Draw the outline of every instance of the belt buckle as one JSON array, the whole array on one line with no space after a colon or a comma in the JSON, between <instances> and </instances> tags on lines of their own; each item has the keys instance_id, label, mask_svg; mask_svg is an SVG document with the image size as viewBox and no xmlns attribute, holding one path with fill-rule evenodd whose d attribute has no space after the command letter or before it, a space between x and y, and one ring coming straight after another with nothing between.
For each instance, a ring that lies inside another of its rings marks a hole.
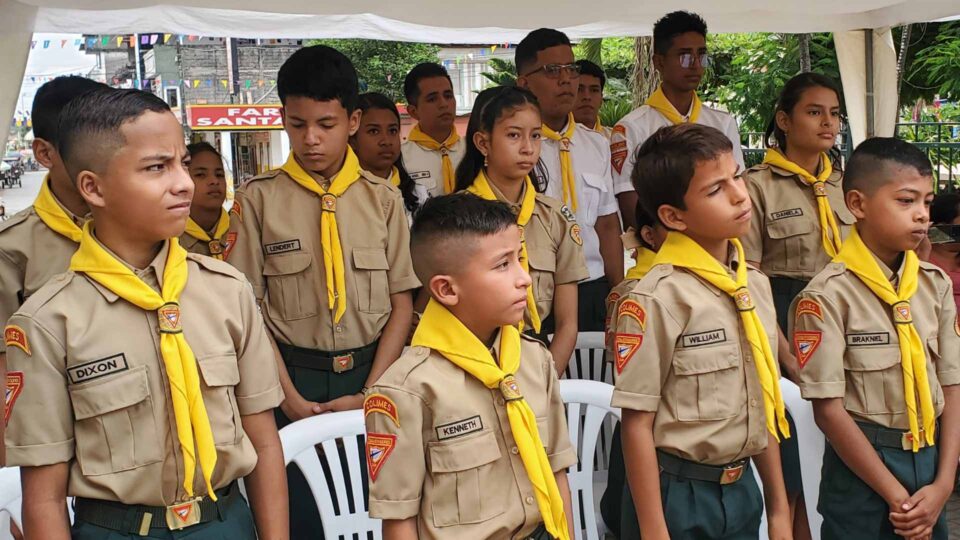
<instances>
[{"instance_id":1,"label":"belt buckle","mask_svg":"<svg viewBox=\"0 0 960 540\"><path fill-rule=\"evenodd\" d=\"M333 359L332 368L335 373L342 373L353 369L354 365L353 353L336 356Z\"/></svg>"},{"instance_id":2,"label":"belt buckle","mask_svg":"<svg viewBox=\"0 0 960 540\"><path fill-rule=\"evenodd\" d=\"M166 511L165 516L168 529L173 530L179 530L199 523L201 518L200 502L203 498L197 497L191 500L178 503L166 507Z\"/></svg>"},{"instance_id":3,"label":"belt buckle","mask_svg":"<svg viewBox=\"0 0 960 540\"><path fill-rule=\"evenodd\" d=\"M913 451L913 438L912 433L908 432L902 433L901 441L902 449L906 451ZM919 448L923 448L927 446L926 439L924 435L924 430L921 428L919 432L920 434Z\"/></svg>"},{"instance_id":4,"label":"belt buckle","mask_svg":"<svg viewBox=\"0 0 960 540\"><path fill-rule=\"evenodd\" d=\"M736 483L741 479L745 465L741 464L736 466L728 466L724 468L720 480L720 485L726 485Z\"/></svg>"}]
</instances>

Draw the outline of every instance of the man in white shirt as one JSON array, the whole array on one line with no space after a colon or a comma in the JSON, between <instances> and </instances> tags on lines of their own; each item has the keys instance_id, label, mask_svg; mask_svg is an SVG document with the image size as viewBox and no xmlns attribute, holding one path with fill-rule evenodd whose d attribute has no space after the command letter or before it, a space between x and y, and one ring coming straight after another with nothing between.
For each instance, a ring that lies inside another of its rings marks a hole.
<instances>
[{"instance_id":1,"label":"man in white shirt","mask_svg":"<svg viewBox=\"0 0 960 540\"><path fill-rule=\"evenodd\" d=\"M605 298L611 287L622 281L624 270L620 223L613 189L608 142L603 135L576 123L572 114L579 86L580 65L575 64L571 44L566 35L553 29L538 29L527 35L518 45L516 51L517 85L531 91L537 98L540 105L544 138L541 145L541 160L549 173L546 194L561 200L576 216L578 236L575 240L582 244L590 278L579 284L578 305L580 331L602 331L605 314Z\"/></svg>"},{"instance_id":2,"label":"man in white shirt","mask_svg":"<svg viewBox=\"0 0 960 540\"><path fill-rule=\"evenodd\" d=\"M613 128L602 125L598 114L603 103L606 78L604 70L598 65L586 59L576 60L576 64L580 66L580 71L579 87L575 107L573 113L577 123L587 126L603 135L609 139Z\"/></svg>"},{"instance_id":3,"label":"man in white shirt","mask_svg":"<svg viewBox=\"0 0 960 540\"><path fill-rule=\"evenodd\" d=\"M623 118L613 129L610 146L615 190L625 226L634 225L637 197L631 180L635 151L655 132L662 127L687 122L692 122L713 127L723 132L733 143L735 158L742 170L744 164L738 127L735 119L730 114L701 104L696 91L710 61L706 45L707 24L699 15L683 11L677 11L668 14L655 23L653 31L654 50L653 63L661 77L661 85L646 103Z\"/></svg>"}]
</instances>

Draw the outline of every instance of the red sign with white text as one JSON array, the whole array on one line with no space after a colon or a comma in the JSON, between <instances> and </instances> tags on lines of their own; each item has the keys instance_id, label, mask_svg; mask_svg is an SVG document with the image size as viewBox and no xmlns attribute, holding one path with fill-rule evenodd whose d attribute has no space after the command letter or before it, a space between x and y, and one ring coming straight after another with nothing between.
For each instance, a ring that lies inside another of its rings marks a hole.
<instances>
[{"instance_id":1,"label":"red sign with white text","mask_svg":"<svg viewBox=\"0 0 960 540\"><path fill-rule=\"evenodd\" d=\"M194 105L188 107L188 117L191 130L202 130L229 131L236 130L277 130L282 129L281 105Z\"/></svg>"}]
</instances>

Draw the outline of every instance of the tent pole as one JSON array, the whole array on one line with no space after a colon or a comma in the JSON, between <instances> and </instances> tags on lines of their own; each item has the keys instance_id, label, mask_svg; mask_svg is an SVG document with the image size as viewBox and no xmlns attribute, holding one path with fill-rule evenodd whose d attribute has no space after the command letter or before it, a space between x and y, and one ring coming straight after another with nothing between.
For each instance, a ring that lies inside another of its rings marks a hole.
<instances>
[{"instance_id":1,"label":"tent pole","mask_svg":"<svg viewBox=\"0 0 960 540\"><path fill-rule=\"evenodd\" d=\"M874 75L874 49L873 40L874 36L873 29L864 29L865 62L865 98L866 138L874 137L876 133L875 124L875 107L874 98L875 94Z\"/></svg>"}]
</instances>

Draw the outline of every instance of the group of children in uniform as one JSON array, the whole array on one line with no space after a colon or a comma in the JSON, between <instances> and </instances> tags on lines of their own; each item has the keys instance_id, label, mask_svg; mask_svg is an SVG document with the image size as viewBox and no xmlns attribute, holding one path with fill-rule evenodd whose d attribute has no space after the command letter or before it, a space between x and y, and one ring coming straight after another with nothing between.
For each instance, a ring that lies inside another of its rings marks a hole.
<instances>
[{"instance_id":1,"label":"group of children in uniform","mask_svg":"<svg viewBox=\"0 0 960 540\"><path fill-rule=\"evenodd\" d=\"M486 89L477 96L465 138L454 127L456 106L451 79L439 64L420 64L404 80L409 114L419 122L402 145L397 106L380 93L359 94L356 70L344 55L326 46L305 47L290 56L277 76L291 153L285 164L240 186L228 215L223 161L210 144L184 145L180 125L162 100L144 92L112 89L78 78L59 78L41 89L34 104L35 154L50 170L35 204L0 227L0 285L6 368L6 464L20 466L27 538L314 538L323 536L312 492L297 466L284 468L277 428L316 414L362 408L365 415L368 510L383 521L384 538L572 538L575 510L565 471L578 460L569 439L559 383L580 331L605 331L616 380L612 404L623 409L601 513L619 538L757 538L765 505L770 539L806 537L795 436L780 390L780 373L798 383L828 441L819 505L825 538L947 538L942 510L954 483L960 446L954 388L960 381L960 330L950 280L913 252L925 236L933 192L931 164L916 147L889 138L861 144L842 170L833 149L840 122L839 91L826 77L804 73L786 83L767 134L770 148L762 164L745 171L735 120L701 103L695 91L709 62L704 21L694 14L675 11L654 27L654 62L664 82L647 102L607 132L597 119L606 77L595 64L575 60L568 37L550 28L533 31L516 48L517 86ZM634 251L636 263L624 276L623 248ZM75 523L68 520L66 495L75 497Z\"/></svg>"}]
</instances>

